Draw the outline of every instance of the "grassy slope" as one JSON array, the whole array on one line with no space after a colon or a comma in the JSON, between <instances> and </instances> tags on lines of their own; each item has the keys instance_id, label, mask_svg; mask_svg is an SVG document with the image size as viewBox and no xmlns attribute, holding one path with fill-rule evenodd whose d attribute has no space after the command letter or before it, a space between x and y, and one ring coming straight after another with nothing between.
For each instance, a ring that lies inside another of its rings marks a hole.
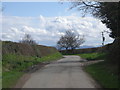
<instances>
[{"instance_id":1,"label":"grassy slope","mask_svg":"<svg viewBox=\"0 0 120 90\"><path fill-rule=\"evenodd\" d=\"M14 86L18 80L24 73L23 72L15 71L10 71L6 72L3 72L2 77L3 75L2 80L2 88L10 88Z\"/></svg>"},{"instance_id":2,"label":"grassy slope","mask_svg":"<svg viewBox=\"0 0 120 90\"><path fill-rule=\"evenodd\" d=\"M3 74L2 81L3 85L1 86L4 88L9 88L14 86L14 85L17 81L24 73L22 71L29 67L30 66L31 66L40 62L52 61L58 59L62 57L63 56L59 53L56 53L51 55L45 56L41 58L26 56L21 56L23 55L19 56L21 55L11 54L3 55L3 71L2 76Z\"/></svg>"},{"instance_id":3,"label":"grassy slope","mask_svg":"<svg viewBox=\"0 0 120 90\"><path fill-rule=\"evenodd\" d=\"M96 64L90 65L85 67L85 69L89 74L90 72L90 74L94 79L98 81L103 88L118 88L118 76L116 72L117 70L117 66L116 66L109 65L104 62L101 62ZM112 66L112 68L110 67Z\"/></svg>"},{"instance_id":4,"label":"grassy slope","mask_svg":"<svg viewBox=\"0 0 120 90\"><path fill-rule=\"evenodd\" d=\"M96 60L105 59L105 55L107 54L104 53L88 53L84 54L77 54L83 58L87 59L88 60Z\"/></svg>"},{"instance_id":5,"label":"grassy slope","mask_svg":"<svg viewBox=\"0 0 120 90\"><path fill-rule=\"evenodd\" d=\"M2 61L0 59L0 90L2 86Z\"/></svg>"},{"instance_id":6,"label":"grassy slope","mask_svg":"<svg viewBox=\"0 0 120 90\"><path fill-rule=\"evenodd\" d=\"M118 88L118 66L117 65L109 64L109 63L105 61L103 62L98 63L91 65L87 66L84 68L86 72L87 71L95 80L99 81L97 82L100 83L101 86L105 88ZM80 57L81 55L81 57L86 59L89 60L94 60L105 59L106 54L104 53L89 53L87 54L79 54Z\"/></svg>"}]
</instances>

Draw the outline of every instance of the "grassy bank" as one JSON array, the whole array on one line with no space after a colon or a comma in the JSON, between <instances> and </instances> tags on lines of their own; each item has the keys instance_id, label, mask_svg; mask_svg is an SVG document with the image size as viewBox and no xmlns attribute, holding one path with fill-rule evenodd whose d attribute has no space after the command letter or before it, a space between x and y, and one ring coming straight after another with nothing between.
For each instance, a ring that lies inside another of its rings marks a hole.
<instances>
[{"instance_id":1,"label":"grassy bank","mask_svg":"<svg viewBox=\"0 0 120 90\"><path fill-rule=\"evenodd\" d=\"M18 80L24 73L19 71L9 71L7 72L3 72L2 77L2 88L10 88L14 86Z\"/></svg>"},{"instance_id":2,"label":"grassy bank","mask_svg":"<svg viewBox=\"0 0 120 90\"><path fill-rule=\"evenodd\" d=\"M0 59L0 90L2 86L2 61Z\"/></svg>"},{"instance_id":3,"label":"grassy bank","mask_svg":"<svg viewBox=\"0 0 120 90\"><path fill-rule=\"evenodd\" d=\"M2 63L3 67L2 65L3 70L2 77L2 87L4 88L8 88L13 87L19 78L25 73L22 71L33 65L37 64L41 62L46 62L56 60L62 57L63 56L59 53L54 53L56 54L53 54L39 58L37 57L26 56L14 54L9 54L3 55L3 59L2 57L3 61Z\"/></svg>"},{"instance_id":4,"label":"grassy bank","mask_svg":"<svg viewBox=\"0 0 120 90\"><path fill-rule=\"evenodd\" d=\"M96 60L105 59L106 55L106 53L88 53L84 54L76 54L83 58L89 60Z\"/></svg>"},{"instance_id":5,"label":"grassy bank","mask_svg":"<svg viewBox=\"0 0 120 90\"><path fill-rule=\"evenodd\" d=\"M89 65L84 68L86 72L87 72L97 81L98 81L99 84L104 88L118 88L118 65L115 65L108 62L108 60L106 60L106 55L108 54L104 53L89 53L85 54L77 54L83 58L87 59L88 60L98 60L102 59L106 61L102 62L100 62L95 64Z\"/></svg>"},{"instance_id":6,"label":"grassy bank","mask_svg":"<svg viewBox=\"0 0 120 90\"><path fill-rule=\"evenodd\" d=\"M113 65L109 64L106 62L102 62L98 63L91 65L85 67L85 71L89 73L96 81L98 81L99 84L104 88L118 88L118 66L117 65Z\"/></svg>"}]
</instances>

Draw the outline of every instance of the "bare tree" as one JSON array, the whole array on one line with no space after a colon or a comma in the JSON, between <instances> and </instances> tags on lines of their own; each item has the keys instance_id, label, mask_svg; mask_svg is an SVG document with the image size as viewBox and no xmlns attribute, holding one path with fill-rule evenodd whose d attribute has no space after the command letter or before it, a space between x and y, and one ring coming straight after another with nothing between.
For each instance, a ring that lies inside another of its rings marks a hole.
<instances>
[{"instance_id":1,"label":"bare tree","mask_svg":"<svg viewBox=\"0 0 120 90\"><path fill-rule=\"evenodd\" d=\"M72 7L69 9L76 8L79 10L84 12L84 15L88 13L89 13L96 17L100 18L103 23L106 24L107 28L108 28L112 31L109 34L109 36L115 39L113 43L110 47L107 57L110 62L111 59L112 63L115 62L117 62L118 63L120 58L119 57L120 55L119 54L120 50L118 46L118 44L120 40L120 29L119 31L120 25L120 4L119 0L118 2L102 2L104 1L100 2L96 1L97 2L79 2L81 0L77 0L78 2L76 2L72 3ZM102 33L103 43L104 45L104 41L105 39L103 31Z\"/></svg>"},{"instance_id":2,"label":"bare tree","mask_svg":"<svg viewBox=\"0 0 120 90\"><path fill-rule=\"evenodd\" d=\"M86 2L81 0L81 1L78 0L78 2L72 2L72 5L69 9L77 8L78 11L82 11L83 16L84 16L88 13L93 15L98 14L98 9L100 9L101 8L100 3L96 1L92 2L93 1L88 1ZM96 12L97 12L97 13L96 14Z\"/></svg>"},{"instance_id":3,"label":"bare tree","mask_svg":"<svg viewBox=\"0 0 120 90\"><path fill-rule=\"evenodd\" d=\"M69 49L73 51L75 49L81 47L79 46L85 42L85 40L84 36L81 37L80 35L71 31L66 31L65 35L61 36L60 40L57 42L57 47L58 45L59 49L66 49L66 51Z\"/></svg>"},{"instance_id":4,"label":"bare tree","mask_svg":"<svg viewBox=\"0 0 120 90\"><path fill-rule=\"evenodd\" d=\"M25 34L25 35L21 41L19 42L22 43L33 45L36 45L37 44L32 38L30 34Z\"/></svg>"},{"instance_id":5,"label":"bare tree","mask_svg":"<svg viewBox=\"0 0 120 90\"><path fill-rule=\"evenodd\" d=\"M57 47L59 50L64 49L68 50L69 47L67 43L68 41L66 36L61 36L60 40L57 42Z\"/></svg>"},{"instance_id":6,"label":"bare tree","mask_svg":"<svg viewBox=\"0 0 120 90\"><path fill-rule=\"evenodd\" d=\"M116 38L120 37L120 30L118 30L118 29L120 25L120 13L119 15L120 11L120 2L106 2L90 1L86 2L81 0L76 0L79 2L73 2L71 7L68 9L76 8L80 11L83 12L83 16L84 16L89 13L90 14L100 19L101 19L101 20L105 25L106 23L107 28L108 28L112 31L109 33L110 37L111 37L115 39L118 39Z\"/></svg>"}]
</instances>

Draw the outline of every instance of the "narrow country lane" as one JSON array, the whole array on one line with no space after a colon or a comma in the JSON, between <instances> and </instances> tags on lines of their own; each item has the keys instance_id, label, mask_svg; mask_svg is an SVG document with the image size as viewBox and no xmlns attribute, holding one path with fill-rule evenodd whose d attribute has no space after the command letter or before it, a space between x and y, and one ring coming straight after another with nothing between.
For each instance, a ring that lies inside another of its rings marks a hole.
<instances>
[{"instance_id":1,"label":"narrow country lane","mask_svg":"<svg viewBox=\"0 0 120 90\"><path fill-rule=\"evenodd\" d=\"M45 66L41 69L36 71L37 72L32 73L31 76L26 82L23 86L23 88L98 88L99 84L98 86L95 81L85 72L82 69L80 61L82 60L79 56L72 55L68 56L63 56L66 57L59 60Z\"/></svg>"}]
</instances>

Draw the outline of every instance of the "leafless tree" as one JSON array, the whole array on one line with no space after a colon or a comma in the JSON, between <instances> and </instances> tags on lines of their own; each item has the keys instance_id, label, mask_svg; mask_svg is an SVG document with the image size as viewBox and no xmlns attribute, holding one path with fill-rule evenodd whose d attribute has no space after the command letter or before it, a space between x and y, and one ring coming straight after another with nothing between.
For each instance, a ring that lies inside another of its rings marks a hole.
<instances>
[{"instance_id":1,"label":"leafless tree","mask_svg":"<svg viewBox=\"0 0 120 90\"><path fill-rule=\"evenodd\" d=\"M75 49L81 47L79 46L85 42L85 40L84 36L81 37L80 35L74 32L70 31L66 31L65 35L61 36L59 41L57 43L57 47L58 45L59 49L66 49L67 52L68 49L73 51Z\"/></svg>"},{"instance_id":2,"label":"leafless tree","mask_svg":"<svg viewBox=\"0 0 120 90\"><path fill-rule=\"evenodd\" d=\"M72 5L69 9L77 8L78 11L82 11L84 17L87 13L88 13L96 16L97 15L95 14L99 15L98 12L98 11L101 7L99 2L95 1L91 2L92 1L87 1L87 2L80 0L82 1L78 0L78 2L72 2ZM96 13L96 12L97 12L98 13Z\"/></svg>"},{"instance_id":3,"label":"leafless tree","mask_svg":"<svg viewBox=\"0 0 120 90\"><path fill-rule=\"evenodd\" d=\"M30 34L25 34L25 35L21 41L19 42L22 43L33 45L36 45L37 44L32 38Z\"/></svg>"}]
</instances>

